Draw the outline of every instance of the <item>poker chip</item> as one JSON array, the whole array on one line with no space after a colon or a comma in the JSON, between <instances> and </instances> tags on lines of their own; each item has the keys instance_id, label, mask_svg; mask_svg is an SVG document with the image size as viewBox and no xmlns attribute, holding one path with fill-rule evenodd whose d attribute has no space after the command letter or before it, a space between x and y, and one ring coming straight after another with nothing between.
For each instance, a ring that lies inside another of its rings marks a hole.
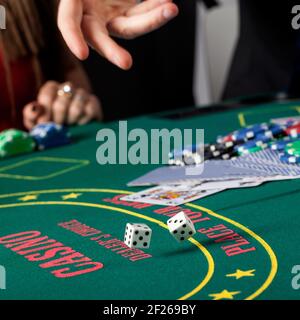
<instances>
[{"instance_id":1,"label":"poker chip","mask_svg":"<svg viewBox=\"0 0 300 320\"><path fill-rule=\"evenodd\" d=\"M188 146L185 146L184 149L175 149L169 153L169 158L171 159L178 158L182 158L185 154L194 153L200 153L201 149L202 148L203 150L203 146L201 147L196 145L192 145Z\"/></svg>"},{"instance_id":2,"label":"poker chip","mask_svg":"<svg viewBox=\"0 0 300 320\"><path fill-rule=\"evenodd\" d=\"M274 142L272 142L270 146L272 150L279 151L283 151L285 149L286 145L290 143L291 142L291 138L287 137L289 138L285 140L281 140Z\"/></svg>"},{"instance_id":3,"label":"poker chip","mask_svg":"<svg viewBox=\"0 0 300 320\"><path fill-rule=\"evenodd\" d=\"M278 135L284 134L284 133L286 129L286 127L281 125L276 124L272 124L269 126L269 130L266 130L266 132L270 132L270 135L271 133L273 137L280 136Z\"/></svg>"},{"instance_id":4,"label":"poker chip","mask_svg":"<svg viewBox=\"0 0 300 320\"><path fill-rule=\"evenodd\" d=\"M296 142L300 137L300 121L288 121L283 124L273 123L266 123L254 124L234 131L224 136L218 136L215 143L205 144L202 150L195 145L182 150L175 151L169 154L170 159L169 164L172 165L187 165L198 164L208 160L225 160L234 159L238 157L261 151L270 147L272 150L284 152L284 154L287 158L286 163L297 163L298 159L292 158L300 156L300 139L298 144L292 145L290 144ZM203 151L204 157L200 157L201 152L199 151Z\"/></svg>"},{"instance_id":5,"label":"poker chip","mask_svg":"<svg viewBox=\"0 0 300 320\"><path fill-rule=\"evenodd\" d=\"M221 156L222 160L227 160L232 159L232 154L230 153L226 153L222 155Z\"/></svg>"},{"instance_id":6,"label":"poker chip","mask_svg":"<svg viewBox=\"0 0 300 320\"><path fill-rule=\"evenodd\" d=\"M261 146L257 146L252 148L246 149L245 149L238 151L238 154L241 156L246 155L260 151L262 151L264 148Z\"/></svg>"},{"instance_id":7,"label":"poker chip","mask_svg":"<svg viewBox=\"0 0 300 320\"><path fill-rule=\"evenodd\" d=\"M299 130L297 129L292 129L291 131L290 129L289 135L294 138L299 138L300 136L300 128Z\"/></svg>"},{"instance_id":8,"label":"poker chip","mask_svg":"<svg viewBox=\"0 0 300 320\"><path fill-rule=\"evenodd\" d=\"M293 126L298 125L300 124L299 120L288 119L285 123L284 125L288 128Z\"/></svg>"},{"instance_id":9,"label":"poker chip","mask_svg":"<svg viewBox=\"0 0 300 320\"><path fill-rule=\"evenodd\" d=\"M35 149L35 142L29 134L20 130L15 129L11 129L9 130L3 131L0 135L0 158L4 158L31 152Z\"/></svg>"},{"instance_id":10,"label":"poker chip","mask_svg":"<svg viewBox=\"0 0 300 320\"><path fill-rule=\"evenodd\" d=\"M299 140L297 141L288 143L285 147L285 149L284 147L286 153L290 155L300 156L300 142Z\"/></svg>"},{"instance_id":11,"label":"poker chip","mask_svg":"<svg viewBox=\"0 0 300 320\"><path fill-rule=\"evenodd\" d=\"M241 145L239 145L235 146L235 149L238 153L243 154L247 154L251 152L257 152L254 150L258 150L255 148L259 147L262 150L268 147L268 144L267 144L265 139L254 139L256 140L251 140Z\"/></svg>"},{"instance_id":12,"label":"poker chip","mask_svg":"<svg viewBox=\"0 0 300 320\"><path fill-rule=\"evenodd\" d=\"M248 131L244 133L242 133L238 132L240 133L234 134L233 138L234 140L235 141L239 142L243 141L246 141L252 138L254 138L255 134L253 131Z\"/></svg>"},{"instance_id":13,"label":"poker chip","mask_svg":"<svg viewBox=\"0 0 300 320\"><path fill-rule=\"evenodd\" d=\"M300 150L292 149L288 149L284 151L287 152L285 153L289 155L300 156Z\"/></svg>"},{"instance_id":14,"label":"poker chip","mask_svg":"<svg viewBox=\"0 0 300 320\"><path fill-rule=\"evenodd\" d=\"M42 150L50 148L57 147L71 143L71 136L67 128L63 126L55 124L50 122L51 123L40 124L33 128L30 133L31 136L36 142L38 150Z\"/></svg>"},{"instance_id":15,"label":"poker chip","mask_svg":"<svg viewBox=\"0 0 300 320\"><path fill-rule=\"evenodd\" d=\"M300 125L298 122L297 124L289 127L285 129L285 133L291 137L296 138L300 137Z\"/></svg>"},{"instance_id":16,"label":"poker chip","mask_svg":"<svg viewBox=\"0 0 300 320\"><path fill-rule=\"evenodd\" d=\"M280 155L280 161L287 164L300 164L300 156L296 156L290 155L283 153L281 154Z\"/></svg>"},{"instance_id":17,"label":"poker chip","mask_svg":"<svg viewBox=\"0 0 300 320\"><path fill-rule=\"evenodd\" d=\"M207 152L207 151L214 152L218 151L220 153L229 152L227 151L233 150L233 148L235 144L231 141L228 142L212 144L209 145L203 150Z\"/></svg>"},{"instance_id":18,"label":"poker chip","mask_svg":"<svg viewBox=\"0 0 300 320\"><path fill-rule=\"evenodd\" d=\"M187 147L183 150L174 150L169 153L169 159L168 164L173 166L194 165L200 164L205 161L210 160L225 160L229 159L233 156L238 155L234 150L234 144L231 140L223 143L205 144L204 147L194 146Z\"/></svg>"},{"instance_id":19,"label":"poker chip","mask_svg":"<svg viewBox=\"0 0 300 320\"><path fill-rule=\"evenodd\" d=\"M200 155L201 154L190 152L185 151L183 154L183 164L186 165L194 165L199 164L203 162L203 160Z\"/></svg>"},{"instance_id":20,"label":"poker chip","mask_svg":"<svg viewBox=\"0 0 300 320\"><path fill-rule=\"evenodd\" d=\"M233 134L235 133L232 133L228 135L223 137L224 136L219 136L217 139L217 143L223 143L230 142L234 142Z\"/></svg>"},{"instance_id":21,"label":"poker chip","mask_svg":"<svg viewBox=\"0 0 300 320\"><path fill-rule=\"evenodd\" d=\"M200 164L205 160L201 155L201 147L194 145L193 146L189 146L182 150L173 150L173 151L169 153L169 159L168 164L174 166L196 165Z\"/></svg>"},{"instance_id":22,"label":"poker chip","mask_svg":"<svg viewBox=\"0 0 300 320\"><path fill-rule=\"evenodd\" d=\"M269 131L265 132L267 133L261 133L256 136L255 141L257 141L259 143L263 144L271 142L271 141L276 139L275 138L273 135L268 134Z\"/></svg>"},{"instance_id":23,"label":"poker chip","mask_svg":"<svg viewBox=\"0 0 300 320\"><path fill-rule=\"evenodd\" d=\"M234 133L233 136L234 141L240 142L249 140L254 138L256 135L269 129L269 128L268 124L264 123L260 123L262 124L255 124L239 130Z\"/></svg>"}]
</instances>

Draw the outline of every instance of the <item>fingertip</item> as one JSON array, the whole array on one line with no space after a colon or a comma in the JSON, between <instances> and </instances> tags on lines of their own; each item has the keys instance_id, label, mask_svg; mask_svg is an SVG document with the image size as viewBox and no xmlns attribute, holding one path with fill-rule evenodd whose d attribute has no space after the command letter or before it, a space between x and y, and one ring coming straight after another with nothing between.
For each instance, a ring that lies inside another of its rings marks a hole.
<instances>
[{"instance_id":1,"label":"fingertip","mask_svg":"<svg viewBox=\"0 0 300 320\"><path fill-rule=\"evenodd\" d=\"M82 61L86 60L89 56L89 47L86 45L76 45L78 46L74 46L71 50L76 57L80 60Z\"/></svg>"},{"instance_id":2,"label":"fingertip","mask_svg":"<svg viewBox=\"0 0 300 320\"><path fill-rule=\"evenodd\" d=\"M89 49L87 45L85 48L81 48L81 49L79 53L79 59L83 61L86 60L89 56Z\"/></svg>"},{"instance_id":3,"label":"fingertip","mask_svg":"<svg viewBox=\"0 0 300 320\"><path fill-rule=\"evenodd\" d=\"M179 10L177 6L173 3L169 3L167 4L166 4L162 12L163 16L166 20L170 20L174 18L179 14Z\"/></svg>"},{"instance_id":4,"label":"fingertip","mask_svg":"<svg viewBox=\"0 0 300 320\"><path fill-rule=\"evenodd\" d=\"M131 56L128 52L124 52L121 54L117 54L113 57L113 61L112 62L120 68L124 70L128 70L132 67L133 63L133 61Z\"/></svg>"},{"instance_id":5,"label":"fingertip","mask_svg":"<svg viewBox=\"0 0 300 320\"><path fill-rule=\"evenodd\" d=\"M130 54L129 53L125 61L124 62L124 68L122 69L127 70L131 69L131 68L133 64L133 60Z\"/></svg>"}]
</instances>

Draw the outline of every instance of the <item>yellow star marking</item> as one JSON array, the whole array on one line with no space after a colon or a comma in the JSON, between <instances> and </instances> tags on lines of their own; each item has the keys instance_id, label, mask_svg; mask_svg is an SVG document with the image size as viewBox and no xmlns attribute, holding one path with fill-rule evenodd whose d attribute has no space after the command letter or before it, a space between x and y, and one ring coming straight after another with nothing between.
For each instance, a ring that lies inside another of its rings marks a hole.
<instances>
[{"instance_id":1,"label":"yellow star marking","mask_svg":"<svg viewBox=\"0 0 300 320\"><path fill-rule=\"evenodd\" d=\"M213 300L230 299L234 299L234 295L236 295L240 293L240 291L231 292L225 289L224 291L223 289L223 291L219 293L211 294L208 296L213 297Z\"/></svg>"},{"instance_id":2,"label":"yellow star marking","mask_svg":"<svg viewBox=\"0 0 300 320\"><path fill-rule=\"evenodd\" d=\"M76 199L83 194L81 193L70 193L70 194L62 196L62 198L63 200Z\"/></svg>"},{"instance_id":3,"label":"yellow star marking","mask_svg":"<svg viewBox=\"0 0 300 320\"><path fill-rule=\"evenodd\" d=\"M244 270L237 269L235 273L225 275L227 276L225 277L235 277L237 280L244 277L252 277L256 275L254 274L252 274L256 271L255 269L243 271Z\"/></svg>"},{"instance_id":4,"label":"yellow star marking","mask_svg":"<svg viewBox=\"0 0 300 320\"><path fill-rule=\"evenodd\" d=\"M24 202L33 200L37 200L38 196L39 195L27 195L23 197L18 199L19 200Z\"/></svg>"}]
</instances>

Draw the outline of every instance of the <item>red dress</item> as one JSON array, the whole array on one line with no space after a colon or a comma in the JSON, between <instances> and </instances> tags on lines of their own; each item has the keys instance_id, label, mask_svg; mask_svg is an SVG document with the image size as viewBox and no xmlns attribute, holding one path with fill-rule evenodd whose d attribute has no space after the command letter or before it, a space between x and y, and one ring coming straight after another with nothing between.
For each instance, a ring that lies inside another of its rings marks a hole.
<instances>
[{"instance_id":1,"label":"red dress","mask_svg":"<svg viewBox=\"0 0 300 320\"><path fill-rule=\"evenodd\" d=\"M23 128L23 120L22 111L24 106L28 103L36 99L36 83L34 71L32 64L31 59L27 57L18 59L17 61L10 63L10 67L12 86L15 103L15 111L11 102L3 59L2 53L0 51L0 131L10 128Z\"/></svg>"}]
</instances>

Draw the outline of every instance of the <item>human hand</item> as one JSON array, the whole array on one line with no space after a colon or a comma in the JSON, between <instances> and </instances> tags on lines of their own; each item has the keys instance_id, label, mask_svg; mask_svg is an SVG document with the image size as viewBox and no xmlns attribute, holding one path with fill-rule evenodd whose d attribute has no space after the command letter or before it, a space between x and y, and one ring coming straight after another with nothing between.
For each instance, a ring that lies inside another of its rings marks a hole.
<instances>
[{"instance_id":1,"label":"human hand","mask_svg":"<svg viewBox=\"0 0 300 320\"><path fill-rule=\"evenodd\" d=\"M77 124L82 125L94 120L102 120L103 117L101 105L97 97L88 93L86 90L72 88L72 85L68 83L60 84L53 81L48 81L40 90L36 101L26 105L23 110L23 122L25 127L30 131L35 125L52 121L58 124L65 124L72 125Z\"/></svg>"},{"instance_id":2,"label":"human hand","mask_svg":"<svg viewBox=\"0 0 300 320\"><path fill-rule=\"evenodd\" d=\"M89 54L88 44L101 55L117 66L123 69L129 69L132 64L132 58L128 51L117 44L110 36L114 36L126 39L131 39L150 32L162 26L178 15L178 7L169 0L147 0L138 4L135 0L60 0L58 16L58 26L68 46L71 50L79 59L83 60L87 58Z\"/></svg>"}]
</instances>

